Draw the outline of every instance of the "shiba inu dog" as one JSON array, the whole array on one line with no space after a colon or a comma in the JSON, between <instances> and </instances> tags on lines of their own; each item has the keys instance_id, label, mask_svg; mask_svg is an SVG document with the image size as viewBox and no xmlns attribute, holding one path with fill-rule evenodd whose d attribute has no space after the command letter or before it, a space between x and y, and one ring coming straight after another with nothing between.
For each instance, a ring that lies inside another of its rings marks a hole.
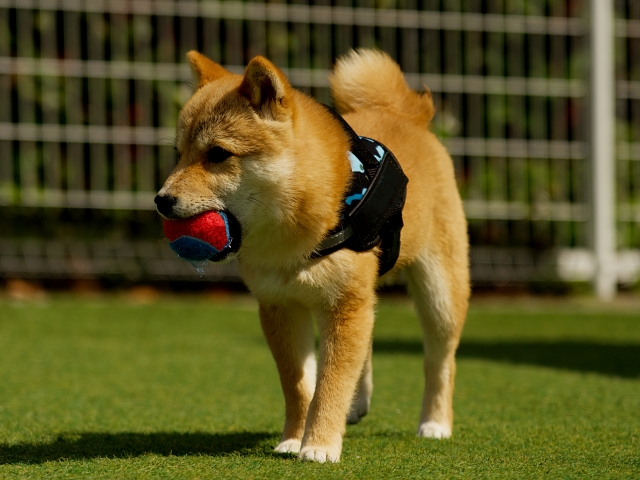
<instances>
[{"instance_id":1,"label":"shiba inu dog","mask_svg":"<svg viewBox=\"0 0 640 480\"><path fill-rule=\"evenodd\" d=\"M444 439L452 434L455 353L467 311L470 292L466 222L450 156L428 128L435 111L430 93L410 90L397 64L386 53L359 49L338 60L330 80L336 108L356 133L381 142L392 151L408 178L399 256L393 268L378 279L380 246L359 253L345 247L322 257L313 256L322 242L341 220L344 198L351 182L352 168L348 159L349 139L342 125L327 108L291 87L284 73L262 56L252 59L243 75L233 74L197 52L187 54L198 81L197 90L179 114L176 142L180 160L155 199L160 213L165 219L185 219L208 211L229 212L241 226L241 243L230 257L237 259L242 278L258 300L261 325L277 366L285 399L284 431L275 451L298 453L299 460L337 462L340 458L346 422L355 423L368 413L373 389L371 355L376 285L403 272L424 331L425 390L418 436ZM314 346L313 316L319 328L318 360Z\"/></svg>"}]
</instances>

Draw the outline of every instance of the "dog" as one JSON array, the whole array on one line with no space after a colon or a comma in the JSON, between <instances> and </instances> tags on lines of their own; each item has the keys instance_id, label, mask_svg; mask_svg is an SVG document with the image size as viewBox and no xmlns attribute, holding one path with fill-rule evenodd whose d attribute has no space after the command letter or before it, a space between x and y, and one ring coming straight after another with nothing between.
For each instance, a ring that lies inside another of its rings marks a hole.
<instances>
[{"instance_id":1,"label":"dog","mask_svg":"<svg viewBox=\"0 0 640 480\"><path fill-rule=\"evenodd\" d=\"M237 260L241 277L259 303L260 323L278 369L285 400L285 419L282 437L275 451L297 453L300 461L339 462L346 422L356 423L369 411L372 392L372 335L377 285L393 279L402 272L414 300L424 333L425 392L418 430L419 437L448 438L452 432L455 353L467 312L470 293L467 226L450 156L428 127L435 112L430 91L417 92L409 88L398 65L387 54L374 50L355 50L338 60L330 78L335 107L356 133L378 141L393 153L408 178L399 253L393 268L379 278L380 244L362 252L344 247L324 256L313 255L328 234L340 224L345 193L349 190L353 170L348 159L349 138L338 118L328 108L293 88L283 72L262 56L251 59L243 75L232 73L194 50L186 54L198 83L194 94L179 113L176 140L179 162L155 198L160 215L166 219L185 219L209 211L229 211L240 225L242 242L230 257ZM315 354L313 316L319 332L318 361Z\"/></svg>"}]
</instances>

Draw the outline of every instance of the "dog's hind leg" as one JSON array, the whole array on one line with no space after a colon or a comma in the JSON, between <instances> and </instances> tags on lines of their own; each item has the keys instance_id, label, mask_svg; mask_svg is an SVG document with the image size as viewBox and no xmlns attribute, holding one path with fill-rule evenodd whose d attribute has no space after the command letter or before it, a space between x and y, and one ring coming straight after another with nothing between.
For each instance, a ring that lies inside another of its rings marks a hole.
<instances>
[{"instance_id":1,"label":"dog's hind leg","mask_svg":"<svg viewBox=\"0 0 640 480\"><path fill-rule=\"evenodd\" d=\"M469 286L466 253L461 252L462 258L448 257L446 268L442 256L424 250L406 270L409 289L414 299L424 334L424 361L425 389L420 423L418 429L418 436L434 438L447 438L451 436L453 418L452 399L456 366L455 361L455 353L468 308Z\"/></svg>"},{"instance_id":2,"label":"dog's hind leg","mask_svg":"<svg viewBox=\"0 0 640 480\"><path fill-rule=\"evenodd\" d=\"M358 423L369 412L372 393L373 391L372 364L372 346L370 344L368 353L357 387L354 397L352 401L351 408L347 418L347 423L352 424Z\"/></svg>"},{"instance_id":3,"label":"dog's hind leg","mask_svg":"<svg viewBox=\"0 0 640 480\"><path fill-rule=\"evenodd\" d=\"M309 310L297 305L290 305L286 307L260 304L260 318L262 328L273 356L276 362L285 399L285 423L280 443L274 448L278 452L299 452L309 406L314 394L316 375L316 368L313 323Z\"/></svg>"}]
</instances>

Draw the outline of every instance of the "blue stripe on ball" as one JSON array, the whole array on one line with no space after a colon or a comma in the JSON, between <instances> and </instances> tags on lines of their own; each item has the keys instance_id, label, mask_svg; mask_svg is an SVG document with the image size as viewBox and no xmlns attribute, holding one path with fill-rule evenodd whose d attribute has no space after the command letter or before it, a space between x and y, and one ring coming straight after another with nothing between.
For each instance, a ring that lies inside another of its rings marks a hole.
<instances>
[{"instance_id":1,"label":"blue stripe on ball","mask_svg":"<svg viewBox=\"0 0 640 480\"><path fill-rule=\"evenodd\" d=\"M206 242L196 238L188 236L182 236L169 244L170 248L180 257L189 261L201 261L208 260L220 252L213 246Z\"/></svg>"},{"instance_id":2,"label":"blue stripe on ball","mask_svg":"<svg viewBox=\"0 0 640 480\"><path fill-rule=\"evenodd\" d=\"M223 220L225 225L226 236L227 242L223 249L224 250L230 247L232 239L230 232L229 220L226 214L222 211L219 212L219 214Z\"/></svg>"}]
</instances>

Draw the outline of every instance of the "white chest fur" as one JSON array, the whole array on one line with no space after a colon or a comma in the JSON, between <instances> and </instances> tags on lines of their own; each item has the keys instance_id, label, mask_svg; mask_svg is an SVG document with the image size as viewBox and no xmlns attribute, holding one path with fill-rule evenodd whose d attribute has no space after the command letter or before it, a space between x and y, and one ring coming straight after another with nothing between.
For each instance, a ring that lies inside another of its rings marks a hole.
<instances>
[{"instance_id":1,"label":"white chest fur","mask_svg":"<svg viewBox=\"0 0 640 480\"><path fill-rule=\"evenodd\" d=\"M250 290L261 300L279 304L293 301L298 302L312 308L326 309L336 305L355 275L354 258L357 254L348 250L341 250L329 256L307 262L296 268L276 268L265 266L247 265L240 262L240 273Z\"/></svg>"}]
</instances>

